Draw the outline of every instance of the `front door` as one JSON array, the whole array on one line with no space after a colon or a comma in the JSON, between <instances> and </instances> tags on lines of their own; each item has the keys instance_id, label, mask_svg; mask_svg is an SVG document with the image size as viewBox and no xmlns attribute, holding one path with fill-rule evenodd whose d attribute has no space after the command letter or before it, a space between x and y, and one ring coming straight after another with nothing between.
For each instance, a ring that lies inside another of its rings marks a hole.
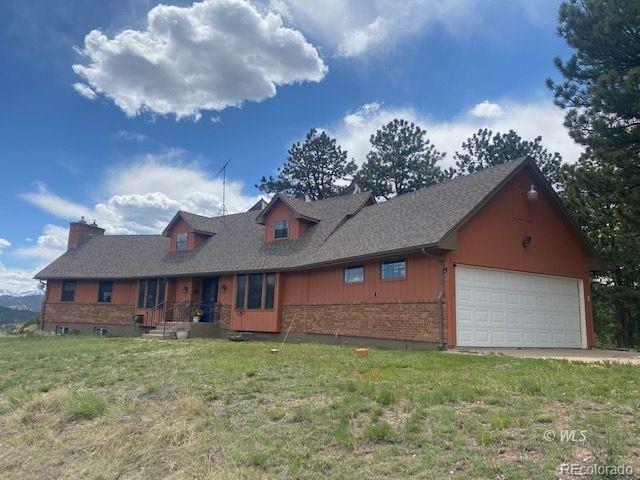
<instances>
[{"instance_id":1,"label":"front door","mask_svg":"<svg viewBox=\"0 0 640 480\"><path fill-rule=\"evenodd\" d=\"M217 277L211 277L202 279L201 309L204 313L201 321L206 322L212 322L216 321L215 314L215 307L217 302L219 278Z\"/></svg>"}]
</instances>

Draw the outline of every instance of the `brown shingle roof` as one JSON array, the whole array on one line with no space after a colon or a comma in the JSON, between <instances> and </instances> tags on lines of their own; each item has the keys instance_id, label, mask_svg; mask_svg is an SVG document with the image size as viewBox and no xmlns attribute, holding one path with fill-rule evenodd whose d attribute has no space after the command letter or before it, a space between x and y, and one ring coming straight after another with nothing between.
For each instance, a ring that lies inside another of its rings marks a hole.
<instances>
[{"instance_id":1,"label":"brown shingle roof","mask_svg":"<svg viewBox=\"0 0 640 480\"><path fill-rule=\"evenodd\" d=\"M293 205L301 215L317 220L300 239L265 243L263 239L265 227L257 222L262 212L253 211L221 217L211 218L180 212L181 216L194 228L213 233L196 251L169 253L169 239L162 236L91 236L76 249L64 254L39 273L35 278L125 278L230 273L234 272L296 269L437 245L445 239L524 166L532 163L520 159L419 190L384 202L366 206L370 198L368 193L345 195L319 201L308 202L285 196L284 201ZM540 172L532 165L533 172Z\"/></svg>"}]
</instances>

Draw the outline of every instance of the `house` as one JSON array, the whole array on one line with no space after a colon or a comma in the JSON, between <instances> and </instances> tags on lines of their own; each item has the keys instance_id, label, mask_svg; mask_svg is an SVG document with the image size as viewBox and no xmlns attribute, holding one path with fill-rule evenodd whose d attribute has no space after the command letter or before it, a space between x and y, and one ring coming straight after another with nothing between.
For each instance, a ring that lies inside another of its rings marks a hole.
<instances>
[{"instance_id":1,"label":"house","mask_svg":"<svg viewBox=\"0 0 640 480\"><path fill-rule=\"evenodd\" d=\"M281 338L288 332L292 341L316 341L408 347L461 346L560 347L587 348L594 345L589 272L598 268L599 258L533 161L520 159L378 203L367 193L353 189L347 194L313 202L278 194L268 204L261 202L247 212L212 218L179 211L161 235L104 235L102 228L82 222L71 223L68 251L35 276L47 283L42 328L64 333L71 330L116 335L133 335L179 325L190 326L192 335L222 335L229 332L251 332L258 338ZM203 312L200 324L189 324L195 307Z\"/></svg>"}]
</instances>

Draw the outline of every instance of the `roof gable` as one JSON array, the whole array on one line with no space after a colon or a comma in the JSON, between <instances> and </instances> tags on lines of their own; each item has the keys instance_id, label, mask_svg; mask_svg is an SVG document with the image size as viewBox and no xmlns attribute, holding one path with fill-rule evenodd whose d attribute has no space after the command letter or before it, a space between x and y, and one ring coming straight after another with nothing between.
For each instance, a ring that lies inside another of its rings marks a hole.
<instances>
[{"instance_id":1,"label":"roof gable","mask_svg":"<svg viewBox=\"0 0 640 480\"><path fill-rule=\"evenodd\" d=\"M162 233L163 236L170 236L172 228L173 228L179 219L182 219L189 227L193 232L206 235L211 235L218 233L219 225L219 221L217 217L208 217L183 211L178 211L174 216Z\"/></svg>"}]
</instances>

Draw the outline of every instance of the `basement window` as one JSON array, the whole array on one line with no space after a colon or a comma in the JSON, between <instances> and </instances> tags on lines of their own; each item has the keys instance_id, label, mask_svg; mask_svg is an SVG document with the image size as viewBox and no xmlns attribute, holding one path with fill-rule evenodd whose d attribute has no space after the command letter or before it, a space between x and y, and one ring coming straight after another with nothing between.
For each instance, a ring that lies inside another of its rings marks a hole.
<instances>
[{"instance_id":1,"label":"basement window","mask_svg":"<svg viewBox=\"0 0 640 480\"><path fill-rule=\"evenodd\" d=\"M353 267L348 267L344 268L344 284L360 283L364 282L364 266L355 266Z\"/></svg>"},{"instance_id":2,"label":"basement window","mask_svg":"<svg viewBox=\"0 0 640 480\"><path fill-rule=\"evenodd\" d=\"M274 223L274 238L279 239L284 238L288 238L289 234L289 227L288 220L280 220Z\"/></svg>"},{"instance_id":3,"label":"basement window","mask_svg":"<svg viewBox=\"0 0 640 480\"><path fill-rule=\"evenodd\" d=\"M272 273L267 274L259 274L237 275L236 302L236 309L263 310L272 310L274 307L276 283L276 276Z\"/></svg>"},{"instance_id":4,"label":"basement window","mask_svg":"<svg viewBox=\"0 0 640 480\"><path fill-rule=\"evenodd\" d=\"M107 328L101 327L95 327L94 329L94 333L99 336L107 336Z\"/></svg>"},{"instance_id":5,"label":"basement window","mask_svg":"<svg viewBox=\"0 0 640 480\"><path fill-rule=\"evenodd\" d=\"M99 281L98 298L98 302L103 303L110 303L112 299L113 282L109 281Z\"/></svg>"},{"instance_id":6,"label":"basement window","mask_svg":"<svg viewBox=\"0 0 640 480\"><path fill-rule=\"evenodd\" d=\"M75 297L76 281L62 281L61 301L66 302L73 302Z\"/></svg>"},{"instance_id":7,"label":"basement window","mask_svg":"<svg viewBox=\"0 0 640 480\"><path fill-rule=\"evenodd\" d=\"M56 327L56 335L68 335L69 333L69 326L59 325L57 326Z\"/></svg>"},{"instance_id":8,"label":"basement window","mask_svg":"<svg viewBox=\"0 0 640 480\"><path fill-rule=\"evenodd\" d=\"M176 251L186 251L188 247L188 233L178 233L176 237Z\"/></svg>"},{"instance_id":9,"label":"basement window","mask_svg":"<svg viewBox=\"0 0 640 480\"><path fill-rule=\"evenodd\" d=\"M402 279L406 278L406 261L404 259L400 260L381 261L381 279L383 280Z\"/></svg>"}]
</instances>

